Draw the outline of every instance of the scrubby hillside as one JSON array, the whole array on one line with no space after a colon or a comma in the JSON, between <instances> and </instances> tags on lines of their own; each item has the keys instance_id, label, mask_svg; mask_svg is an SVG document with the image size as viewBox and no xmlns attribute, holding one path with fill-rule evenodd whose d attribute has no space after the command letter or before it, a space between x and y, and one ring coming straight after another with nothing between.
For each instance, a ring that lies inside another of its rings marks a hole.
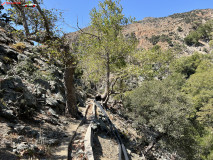
<instances>
[{"instance_id":1,"label":"scrubby hillside","mask_svg":"<svg viewBox=\"0 0 213 160\"><path fill-rule=\"evenodd\" d=\"M188 12L182 13L178 13L171 15L167 17L156 18L150 17L145 18L142 20L128 25L124 27L123 33L127 38L133 35L137 38L138 42L138 48L150 49L155 45L159 45L163 49L173 48L183 54L191 54L196 51L205 53L210 50L208 42L202 41L201 42L202 45L198 46L189 46L184 42L184 38L192 31L197 29L200 25L205 23L213 19L213 9L205 9L201 10L195 10ZM79 31L68 34L69 38L71 42L75 42L80 32Z\"/></svg>"},{"instance_id":2,"label":"scrubby hillside","mask_svg":"<svg viewBox=\"0 0 213 160\"><path fill-rule=\"evenodd\" d=\"M184 42L184 38L189 34L189 32L197 28L200 24L204 24L205 23L209 20L213 19L213 9L205 9L203 10L194 10L189 12L181 13L174 14L167 17L157 18L148 17L143 19L143 20L137 22L129 25L125 27L124 32L126 36L133 34L135 34L136 37L139 41L138 47L147 49L153 47L153 45L160 45L163 49L167 49L172 47L174 48L175 47L183 50L183 53L187 53L191 54L195 51L204 51L204 48L209 48L208 44L204 42L203 41L203 46L199 47L191 47L187 46Z\"/></svg>"}]
</instances>

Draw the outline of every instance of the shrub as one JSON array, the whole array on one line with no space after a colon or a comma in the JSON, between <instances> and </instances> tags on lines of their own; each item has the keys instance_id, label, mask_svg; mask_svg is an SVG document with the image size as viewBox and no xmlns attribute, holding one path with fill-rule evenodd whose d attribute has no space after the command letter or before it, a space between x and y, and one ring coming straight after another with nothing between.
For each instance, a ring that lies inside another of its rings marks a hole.
<instances>
[{"instance_id":1,"label":"shrub","mask_svg":"<svg viewBox=\"0 0 213 160\"><path fill-rule=\"evenodd\" d=\"M204 58L205 56L201 54L197 53L194 54L188 57L183 57L179 59L178 59L171 64L170 67L171 65L171 70L174 72L183 74L187 78L188 78L193 74L195 73L197 68L201 62Z\"/></svg>"},{"instance_id":2,"label":"shrub","mask_svg":"<svg viewBox=\"0 0 213 160\"><path fill-rule=\"evenodd\" d=\"M212 39L212 34L211 34L213 30L213 21L210 21L205 24L204 25L200 25L195 31L191 31L188 36L186 36L184 40L186 44L190 46L193 45L198 46L199 44L199 40L203 40L207 42L208 41Z\"/></svg>"},{"instance_id":3,"label":"shrub","mask_svg":"<svg viewBox=\"0 0 213 160\"><path fill-rule=\"evenodd\" d=\"M178 32L182 32L183 30L179 25L177 29Z\"/></svg>"},{"instance_id":4,"label":"shrub","mask_svg":"<svg viewBox=\"0 0 213 160\"><path fill-rule=\"evenodd\" d=\"M26 45L23 43L22 42L18 42L18 43L12 45L12 46L15 50L23 52L26 48Z\"/></svg>"},{"instance_id":5,"label":"shrub","mask_svg":"<svg viewBox=\"0 0 213 160\"><path fill-rule=\"evenodd\" d=\"M151 44L155 45L159 42L160 38L160 37L161 36L157 35L158 36L154 35L149 39L150 43L153 43Z\"/></svg>"},{"instance_id":6,"label":"shrub","mask_svg":"<svg viewBox=\"0 0 213 160\"><path fill-rule=\"evenodd\" d=\"M200 45L199 44L199 41L201 37L201 36L198 32L194 31L193 31L189 33L189 35L184 38L184 42L189 46L195 45L196 46Z\"/></svg>"},{"instance_id":7,"label":"shrub","mask_svg":"<svg viewBox=\"0 0 213 160\"><path fill-rule=\"evenodd\" d=\"M190 94L193 98L194 103L194 107L197 109L199 117L197 118L200 119L200 117L202 121L205 121L205 118L208 122L210 121L208 118L208 113L212 113L211 109L209 107L210 106L212 106L213 98L213 73L212 64L210 68L205 71L202 70L204 69L199 68L199 71L201 72L197 72L189 78L185 85L186 86L182 89L187 93ZM211 119L211 124L213 123L213 119ZM205 117L203 114L205 113ZM212 115L211 117L213 118ZM202 115L200 115L201 113Z\"/></svg>"},{"instance_id":8,"label":"shrub","mask_svg":"<svg viewBox=\"0 0 213 160\"><path fill-rule=\"evenodd\" d=\"M192 139L188 134L190 129L193 128L191 122L187 118L191 112L192 105L191 104L184 94L177 90L178 87L176 86L179 82L174 84L173 81L164 79L166 80L161 81L157 80L143 82L142 86L128 93L125 98L124 105L128 112L134 120L139 123L154 129L159 137L158 138L162 140L160 144L168 149L174 149L180 153L180 154L188 157L193 156L192 147L193 146L192 142L194 143Z\"/></svg>"}]
</instances>

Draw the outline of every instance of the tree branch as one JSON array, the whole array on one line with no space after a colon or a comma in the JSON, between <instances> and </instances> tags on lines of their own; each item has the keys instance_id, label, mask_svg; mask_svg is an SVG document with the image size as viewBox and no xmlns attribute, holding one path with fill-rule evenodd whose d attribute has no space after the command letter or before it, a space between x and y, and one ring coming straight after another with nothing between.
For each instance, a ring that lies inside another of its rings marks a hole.
<instances>
[{"instance_id":1,"label":"tree branch","mask_svg":"<svg viewBox=\"0 0 213 160\"><path fill-rule=\"evenodd\" d=\"M42 10L39 5L37 1L38 0L33 0L34 4L36 4L36 7L43 18L44 20L44 25L46 29L48 39L49 37L50 39L51 34L50 29L47 18Z\"/></svg>"},{"instance_id":2,"label":"tree branch","mask_svg":"<svg viewBox=\"0 0 213 160\"><path fill-rule=\"evenodd\" d=\"M86 32L81 29L78 24L78 18L77 21L77 28L84 34L86 34L96 38L98 38L99 41L102 39L98 36L97 35Z\"/></svg>"}]
</instances>

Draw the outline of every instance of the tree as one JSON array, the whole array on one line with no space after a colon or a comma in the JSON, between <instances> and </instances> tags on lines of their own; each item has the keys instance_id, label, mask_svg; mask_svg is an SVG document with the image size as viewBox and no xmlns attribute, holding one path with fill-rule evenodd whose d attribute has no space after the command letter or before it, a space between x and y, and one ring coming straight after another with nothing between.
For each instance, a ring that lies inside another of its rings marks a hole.
<instances>
[{"instance_id":1,"label":"tree","mask_svg":"<svg viewBox=\"0 0 213 160\"><path fill-rule=\"evenodd\" d=\"M59 60L62 64L64 68L64 83L66 99L66 105L65 112L67 115L71 115L73 117L78 118L78 110L76 102L76 97L74 83L74 75L76 66L76 62L75 57L73 53L76 51L75 47L73 47L71 48L69 43L65 36L61 37L63 38L59 38L55 40L49 40L45 43L50 47L48 47L47 52L50 56L50 61L54 61Z\"/></svg>"},{"instance_id":2,"label":"tree","mask_svg":"<svg viewBox=\"0 0 213 160\"><path fill-rule=\"evenodd\" d=\"M56 23L59 19L59 14L61 18L61 13L57 13L53 10L42 9L38 3L37 0L32 1L36 4L36 8L24 7L22 7L22 4L24 4L26 0L21 0L21 5L19 4L14 4L10 5L13 6L8 10L11 17L14 22L19 25L23 25L23 26L25 33L25 38L29 40L33 40L37 42L44 42L49 39L51 39L56 36L57 37L55 34L56 28ZM7 0L11 2L17 2L14 0Z\"/></svg>"},{"instance_id":3,"label":"tree","mask_svg":"<svg viewBox=\"0 0 213 160\"><path fill-rule=\"evenodd\" d=\"M129 39L125 39L122 33L123 25L127 24L130 19L125 18L122 12L122 8L119 4L119 1L106 0L99 3L99 11L95 8L90 12L91 20L91 25L88 32L82 31L82 34L80 38L79 45L80 45L79 50L79 65L84 71L84 75L90 80L94 81L99 82L105 78L105 91L102 95L102 100L104 100L106 105L110 94L111 86L115 83L112 81L116 81L117 77L121 77L122 69L126 67L127 59L131 52L135 47L135 39L131 38Z\"/></svg>"},{"instance_id":4,"label":"tree","mask_svg":"<svg viewBox=\"0 0 213 160\"><path fill-rule=\"evenodd\" d=\"M28 8L22 7L17 4L11 5L13 6L9 11L15 23L23 25L25 33L25 38L29 40L33 40L42 43L42 42L48 45L47 53L50 55L50 62L53 61L60 60L64 68L64 83L66 98L66 113L74 117L78 117L78 109L76 103L75 91L74 84L74 79L73 79L75 68L75 61L73 55L74 49L70 48L65 36L61 37L58 33L56 24L59 20L58 16L51 10L42 9L36 0L32 0L36 5L37 9L33 8ZM11 2L15 2L14 0L10 0ZM22 0L21 2L23 3L26 1Z\"/></svg>"},{"instance_id":5,"label":"tree","mask_svg":"<svg viewBox=\"0 0 213 160\"><path fill-rule=\"evenodd\" d=\"M200 40L202 40L206 42L210 41L212 38L213 25L213 21L212 20L208 21L208 22L204 24L199 26L195 31L191 31L184 39L185 43L190 46L193 45L198 46L200 44L199 41Z\"/></svg>"},{"instance_id":6,"label":"tree","mask_svg":"<svg viewBox=\"0 0 213 160\"><path fill-rule=\"evenodd\" d=\"M163 51L158 47L160 46L154 46L153 48L149 50L135 51L131 58L131 63L132 67L127 68L129 69L129 72L138 76L142 76L144 79L149 80L155 78L161 79L168 75L169 73L169 65L175 58L175 53L172 51L171 50ZM128 68L133 68L131 69Z\"/></svg>"},{"instance_id":7,"label":"tree","mask_svg":"<svg viewBox=\"0 0 213 160\"><path fill-rule=\"evenodd\" d=\"M207 61L204 62L202 66L203 69L203 65L205 65L209 68L204 71L199 67L198 69L202 72L198 72L191 76L186 83L183 89L185 92L192 96L192 98L194 102L194 107L196 110L197 119L202 123L203 123L207 126L209 126L213 127L212 122L213 124L213 117L212 113L213 113L212 109L213 97L213 85L212 87L213 81L213 68L212 70L213 65L209 63L209 67Z\"/></svg>"}]
</instances>

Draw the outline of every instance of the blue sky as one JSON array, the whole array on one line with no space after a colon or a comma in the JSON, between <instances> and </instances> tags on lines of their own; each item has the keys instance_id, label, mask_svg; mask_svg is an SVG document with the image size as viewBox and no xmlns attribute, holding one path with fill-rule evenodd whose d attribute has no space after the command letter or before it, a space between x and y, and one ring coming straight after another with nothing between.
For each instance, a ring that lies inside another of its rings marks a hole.
<instances>
[{"instance_id":1,"label":"blue sky","mask_svg":"<svg viewBox=\"0 0 213 160\"><path fill-rule=\"evenodd\" d=\"M190 11L196 9L202 9L213 8L213 0L121 0L121 4L123 8L123 12L127 18L128 17L131 16L136 18L136 20L141 20L145 17L163 17L176 13L178 13ZM99 0L43 0L44 2L45 3L41 6L48 9L53 8L59 9L60 11L64 12L64 18L66 23L61 24L65 32L72 32L76 30L72 28L69 26L76 27L77 17L78 17L79 24L82 28L88 26L90 21L90 18L89 13L94 7L98 7L98 4ZM4 0L1 1L4 2Z\"/></svg>"}]
</instances>

